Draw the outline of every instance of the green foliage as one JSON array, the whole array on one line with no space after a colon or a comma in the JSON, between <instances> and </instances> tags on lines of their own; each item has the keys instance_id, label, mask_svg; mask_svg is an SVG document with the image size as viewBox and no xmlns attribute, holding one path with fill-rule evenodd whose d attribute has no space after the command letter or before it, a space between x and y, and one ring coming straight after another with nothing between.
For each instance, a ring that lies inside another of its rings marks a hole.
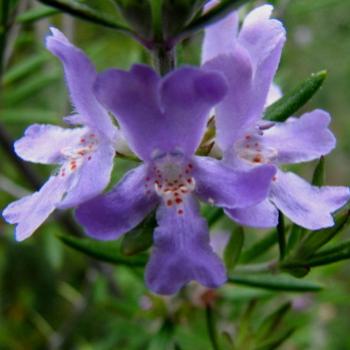
<instances>
[{"instance_id":1,"label":"green foliage","mask_svg":"<svg viewBox=\"0 0 350 350\"><path fill-rule=\"evenodd\" d=\"M141 267L145 266L147 257L144 255L140 255L136 257L126 257L119 253L120 249L120 242L116 241L110 242L98 241L87 238L77 238L72 236L64 235L59 235L58 238L64 242L64 243L72 248L96 259L107 262L119 265L125 265L131 267Z\"/></svg>"},{"instance_id":2,"label":"green foliage","mask_svg":"<svg viewBox=\"0 0 350 350\"><path fill-rule=\"evenodd\" d=\"M311 98L318 90L322 85L327 75L327 71L322 71L317 73L313 74L307 79L300 84L293 90L282 97L266 109L264 118L268 120L279 122L285 121L289 117L291 116L307 103Z\"/></svg>"}]
</instances>

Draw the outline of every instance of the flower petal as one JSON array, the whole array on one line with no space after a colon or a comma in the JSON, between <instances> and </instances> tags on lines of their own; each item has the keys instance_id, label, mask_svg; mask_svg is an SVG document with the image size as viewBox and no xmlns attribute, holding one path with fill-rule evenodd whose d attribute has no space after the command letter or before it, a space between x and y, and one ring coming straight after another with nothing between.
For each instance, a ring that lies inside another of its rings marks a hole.
<instances>
[{"instance_id":1,"label":"flower petal","mask_svg":"<svg viewBox=\"0 0 350 350\"><path fill-rule=\"evenodd\" d=\"M274 83L272 83L269 90L265 104L265 108L271 105L278 100L283 96L281 88L276 84Z\"/></svg>"},{"instance_id":2,"label":"flower petal","mask_svg":"<svg viewBox=\"0 0 350 350\"><path fill-rule=\"evenodd\" d=\"M249 13L244 22L233 49L230 54L218 56L205 64L205 68L212 69L222 72L228 80L229 90L225 98L217 107L217 143L224 152L233 145L246 129L252 127L255 122L261 118L271 84L279 62L282 48L285 41L285 30L280 22L269 18L272 10L272 6L266 5L258 8Z\"/></svg>"},{"instance_id":3,"label":"flower petal","mask_svg":"<svg viewBox=\"0 0 350 350\"><path fill-rule=\"evenodd\" d=\"M270 196L271 201L292 221L301 226L311 230L315 230L327 227L333 226L334 222L331 213L332 213L347 203L350 197L349 187L333 186L316 187L311 185L298 176L290 172L286 173L279 171L276 178L271 187Z\"/></svg>"},{"instance_id":4,"label":"flower petal","mask_svg":"<svg viewBox=\"0 0 350 350\"><path fill-rule=\"evenodd\" d=\"M255 206L242 209L225 209L225 214L235 221L243 225L259 228L264 228L275 227L278 222L278 211L276 207L267 199L266 199Z\"/></svg>"},{"instance_id":5,"label":"flower petal","mask_svg":"<svg viewBox=\"0 0 350 350\"><path fill-rule=\"evenodd\" d=\"M200 69L186 67L178 69L161 79L150 67L135 64L129 72L115 69L108 70L98 76L95 86L95 91L98 99L114 113L120 123L123 133L133 150L144 160L149 160L155 151L169 152L179 148L185 153L192 154L199 144L211 107L221 99L226 91L226 86L223 78L216 73L210 73Z\"/></svg>"},{"instance_id":6,"label":"flower petal","mask_svg":"<svg viewBox=\"0 0 350 350\"><path fill-rule=\"evenodd\" d=\"M193 175L196 181L196 193L202 199L219 207L232 208L243 208L252 206L264 200L267 196L272 178L276 172L276 168L271 165L267 165L254 168L248 171L237 171L226 165L221 161L206 157L195 157Z\"/></svg>"},{"instance_id":7,"label":"flower petal","mask_svg":"<svg viewBox=\"0 0 350 350\"><path fill-rule=\"evenodd\" d=\"M93 85L97 74L95 68L85 54L79 49L70 43L66 37L60 31L55 28L51 28L52 35L47 37L46 45L49 50L62 61L68 86L73 104L80 115L83 119L85 124L90 126L93 130L98 130L112 140L115 136L116 129L113 125L111 119L106 111L98 102L93 92Z\"/></svg>"},{"instance_id":8,"label":"flower petal","mask_svg":"<svg viewBox=\"0 0 350 350\"><path fill-rule=\"evenodd\" d=\"M91 159L90 160L86 160L79 170L75 183L69 190L63 201L60 203L59 208L63 209L76 206L96 196L102 192L108 184L110 180L115 154L115 150L110 142L103 142L98 147L96 151L90 155Z\"/></svg>"},{"instance_id":9,"label":"flower petal","mask_svg":"<svg viewBox=\"0 0 350 350\"><path fill-rule=\"evenodd\" d=\"M60 164L63 160L63 156L61 152L64 148L76 146L79 142L81 137L86 132L86 128L65 129L54 125L34 124L27 128L23 137L15 142L14 147L17 154L24 160L44 164Z\"/></svg>"},{"instance_id":10,"label":"flower petal","mask_svg":"<svg viewBox=\"0 0 350 350\"><path fill-rule=\"evenodd\" d=\"M209 243L209 234L207 225L204 219L200 217L197 200L192 196L188 196L184 205L184 213L178 216L176 207L168 208L164 205L160 206L157 212L157 216L158 226L154 233L154 246L152 255L146 269L146 281L149 288L156 293L163 294L172 294L176 292L184 285L190 281L195 280L208 288L218 287L226 281L226 274L224 266L218 257L213 251Z\"/></svg>"},{"instance_id":11,"label":"flower petal","mask_svg":"<svg viewBox=\"0 0 350 350\"><path fill-rule=\"evenodd\" d=\"M276 161L280 163L297 163L316 159L323 155L328 154L335 147L336 139L328 127L331 119L329 114L322 110L316 110L305 114L299 118L289 118L285 123L277 123L271 128L264 132L263 141L265 145L276 149L278 153Z\"/></svg>"},{"instance_id":12,"label":"flower petal","mask_svg":"<svg viewBox=\"0 0 350 350\"><path fill-rule=\"evenodd\" d=\"M11 203L5 208L2 214L7 222L13 224L17 224L15 232L16 238L17 241L21 241L31 236L36 229L41 225L56 208L57 205L61 200L66 190L69 186L69 181L65 180L65 181L53 175L42 187L39 191Z\"/></svg>"},{"instance_id":13,"label":"flower petal","mask_svg":"<svg viewBox=\"0 0 350 350\"><path fill-rule=\"evenodd\" d=\"M98 196L80 205L76 211L76 217L79 223L84 226L87 234L92 237L101 240L108 240L115 239L133 228L142 221L144 217L154 209L158 202L158 197L154 194L146 195L144 185L145 178L147 175L146 167L142 165L128 172L112 191L106 194Z\"/></svg>"},{"instance_id":14,"label":"flower petal","mask_svg":"<svg viewBox=\"0 0 350 350\"><path fill-rule=\"evenodd\" d=\"M232 54L237 38L239 20L237 12L233 12L227 16L223 19L207 27L205 31L205 34L202 46L202 64L204 64L217 56L221 55Z\"/></svg>"}]
</instances>

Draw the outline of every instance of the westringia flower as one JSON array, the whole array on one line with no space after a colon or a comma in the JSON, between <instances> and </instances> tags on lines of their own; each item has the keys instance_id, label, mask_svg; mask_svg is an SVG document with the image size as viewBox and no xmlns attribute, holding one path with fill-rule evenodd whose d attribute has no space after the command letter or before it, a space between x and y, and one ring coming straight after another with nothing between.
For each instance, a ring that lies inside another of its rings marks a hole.
<instances>
[{"instance_id":1,"label":"westringia flower","mask_svg":"<svg viewBox=\"0 0 350 350\"><path fill-rule=\"evenodd\" d=\"M99 196L83 204L77 209L76 216L78 220L86 229L88 235L100 240L115 239L132 229L157 207L157 219L158 225L154 233L154 248L146 270L146 280L149 287L155 292L162 294L172 294L190 280L195 280L208 287L216 287L225 282L226 278L225 268L210 246L207 222L199 214L198 198L219 207L242 208L255 204L264 199L268 191L268 186L275 171L275 167L269 165L246 172L237 172L221 162L214 159L194 155L203 134L211 108L222 99L227 89L225 81L220 74L190 67L183 67L161 78L149 67L135 64L129 72L113 69L107 71L99 75L95 87L95 93L100 102L113 112L129 145L144 163L136 168L128 172L110 193Z\"/></svg>"},{"instance_id":2,"label":"westringia flower","mask_svg":"<svg viewBox=\"0 0 350 350\"><path fill-rule=\"evenodd\" d=\"M330 117L326 111L315 110L298 118L291 117L285 123L272 123L263 119L264 107L273 96L279 93L272 84L272 91L268 94L279 62L282 48L285 41L285 30L280 22L270 18L273 6L265 5L254 10L245 18L242 28L238 32L238 18L236 12L207 29L203 46L203 61L205 68L222 72L228 80L229 88L227 95L216 109L217 143L224 154L224 161L237 169L257 168L263 164L291 164L313 160L330 152L335 146L335 138L328 128ZM269 227L277 224L278 212L277 208L298 225L311 229L320 229L334 224L331 213L344 205L349 199L349 189L345 187L314 187L295 174L278 170L272 181L269 197L259 204L248 209L227 209L226 214L242 224L258 227Z\"/></svg>"},{"instance_id":3,"label":"westringia flower","mask_svg":"<svg viewBox=\"0 0 350 350\"><path fill-rule=\"evenodd\" d=\"M67 129L52 125L41 125L35 124L28 127L24 136L15 143L15 151L23 160L45 164L57 164L59 168L38 191L12 203L4 210L3 216L9 223L16 224L16 238L19 242L30 236L56 208L64 208L73 207L99 194L109 182L115 154L114 144L117 132L106 110L99 104L94 95L92 89L96 76L95 68L81 50L72 45L63 34L56 29L51 28L52 35L47 37L46 47L62 61L69 90L76 114L64 119L71 124L79 124L84 126L71 129Z\"/></svg>"}]
</instances>

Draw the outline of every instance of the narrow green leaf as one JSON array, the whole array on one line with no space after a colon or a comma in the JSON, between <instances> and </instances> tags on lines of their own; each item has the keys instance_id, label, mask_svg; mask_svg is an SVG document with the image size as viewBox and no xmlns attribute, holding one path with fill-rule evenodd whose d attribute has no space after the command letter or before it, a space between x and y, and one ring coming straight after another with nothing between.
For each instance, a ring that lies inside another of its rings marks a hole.
<instances>
[{"instance_id":1,"label":"narrow green leaf","mask_svg":"<svg viewBox=\"0 0 350 350\"><path fill-rule=\"evenodd\" d=\"M228 243L225 248L224 253L224 261L227 268L227 270L231 270L234 268L238 261L241 253L244 242L244 231L242 227L238 225L232 232Z\"/></svg>"},{"instance_id":2,"label":"narrow green leaf","mask_svg":"<svg viewBox=\"0 0 350 350\"><path fill-rule=\"evenodd\" d=\"M258 345L255 349L256 350L272 350L276 349L289 338L291 337L294 332L295 332L296 328L289 328L288 330L282 331L274 337Z\"/></svg>"},{"instance_id":3,"label":"narrow green leaf","mask_svg":"<svg viewBox=\"0 0 350 350\"><path fill-rule=\"evenodd\" d=\"M325 249L314 255L304 264L310 267L314 267L326 265L344 260L350 259L350 241L346 241L338 244L329 249Z\"/></svg>"},{"instance_id":4,"label":"narrow green leaf","mask_svg":"<svg viewBox=\"0 0 350 350\"><path fill-rule=\"evenodd\" d=\"M335 224L333 227L321 230L313 231L306 236L302 240L299 245L296 246L295 251L288 260L295 260L296 262L299 260L304 261L308 258L312 256L317 250L323 246L328 242L346 226L349 222L349 211L345 211L338 214L335 219Z\"/></svg>"},{"instance_id":5,"label":"narrow green leaf","mask_svg":"<svg viewBox=\"0 0 350 350\"><path fill-rule=\"evenodd\" d=\"M120 12L123 17L130 26L144 38L151 39L152 31L152 18L150 2L147 0L113 0Z\"/></svg>"},{"instance_id":6,"label":"narrow green leaf","mask_svg":"<svg viewBox=\"0 0 350 350\"><path fill-rule=\"evenodd\" d=\"M217 331L216 322L213 309L210 305L206 305L206 321L209 338L212 346L212 350L219 350L218 337Z\"/></svg>"},{"instance_id":7,"label":"narrow green leaf","mask_svg":"<svg viewBox=\"0 0 350 350\"><path fill-rule=\"evenodd\" d=\"M221 19L227 15L232 11L238 8L242 5L251 0L222 0L219 4L203 15L198 17L195 17L193 21L191 21L177 37L175 40L177 41L189 36L211 24Z\"/></svg>"},{"instance_id":8,"label":"narrow green leaf","mask_svg":"<svg viewBox=\"0 0 350 350\"><path fill-rule=\"evenodd\" d=\"M296 224L293 224L291 228L290 235L289 234L286 250L288 254L296 245L307 231L306 229Z\"/></svg>"},{"instance_id":9,"label":"narrow green leaf","mask_svg":"<svg viewBox=\"0 0 350 350\"><path fill-rule=\"evenodd\" d=\"M252 287L265 289L270 290L292 292L316 292L321 290L322 286L312 282L306 281L291 277L287 275L264 275L259 275L253 276L237 275L233 275L227 279L229 283L241 284Z\"/></svg>"},{"instance_id":10,"label":"narrow green leaf","mask_svg":"<svg viewBox=\"0 0 350 350\"><path fill-rule=\"evenodd\" d=\"M218 207L213 208L212 206L208 206L204 208L202 213L203 215L206 219L208 223L209 227L211 227L216 223L224 216L224 212L222 208L216 208Z\"/></svg>"},{"instance_id":11,"label":"narrow green leaf","mask_svg":"<svg viewBox=\"0 0 350 350\"><path fill-rule=\"evenodd\" d=\"M271 248L277 241L277 237L276 230L272 230L272 231L266 234L266 236L242 252L240 259L240 263L248 263L254 260L259 257Z\"/></svg>"},{"instance_id":12,"label":"narrow green leaf","mask_svg":"<svg viewBox=\"0 0 350 350\"><path fill-rule=\"evenodd\" d=\"M60 75L59 71L54 71L49 74L45 75L38 75L31 77L31 79L23 83L15 89L8 89L4 95L3 100L5 106L12 106L20 102L24 99L31 97L35 93L41 90L59 79Z\"/></svg>"},{"instance_id":13,"label":"narrow green leaf","mask_svg":"<svg viewBox=\"0 0 350 350\"><path fill-rule=\"evenodd\" d=\"M285 95L266 109L265 114L265 119L279 122L284 121L291 116L309 101L322 85L327 75L327 71L320 71L320 72L313 74L293 90Z\"/></svg>"},{"instance_id":14,"label":"narrow green leaf","mask_svg":"<svg viewBox=\"0 0 350 350\"><path fill-rule=\"evenodd\" d=\"M58 116L56 111L32 109L22 108L20 109L15 107L10 109L0 109L0 118L2 122L17 124L21 122L24 123L31 123L35 122L48 123L52 123Z\"/></svg>"},{"instance_id":15,"label":"narrow green leaf","mask_svg":"<svg viewBox=\"0 0 350 350\"><path fill-rule=\"evenodd\" d=\"M153 214L148 217L140 224L137 227L126 234L124 236L121 243L121 252L125 255L129 256L137 254L146 250L152 245L153 241L153 231L156 226L156 222L155 215Z\"/></svg>"},{"instance_id":16,"label":"narrow green leaf","mask_svg":"<svg viewBox=\"0 0 350 350\"><path fill-rule=\"evenodd\" d=\"M312 184L319 187L324 185L325 181L325 157L323 156L321 156L316 166L314 171L312 180Z\"/></svg>"},{"instance_id":17,"label":"narrow green leaf","mask_svg":"<svg viewBox=\"0 0 350 350\"><path fill-rule=\"evenodd\" d=\"M279 249L279 259L281 262L284 258L286 249L285 228L284 221L284 217L281 211L279 211L278 219L277 232L278 241Z\"/></svg>"},{"instance_id":18,"label":"narrow green leaf","mask_svg":"<svg viewBox=\"0 0 350 350\"><path fill-rule=\"evenodd\" d=\"M112 241L108 242L104 241L97 241L92 239L86 238L77 238L72 236L64 235L58 235L58 238L70 247L87 255L96 259L114 264L121 265L125 265L131 267L144 267L147 261L147 255L139 255L135 257L125 257L119 253L120 249L120 243L117 241Z\"/></svg>"},{"instance_id":19,"label":"narrow green leaf","mask_svg":"<svg viewBox=\"0 0 350 350\"><path fill-rule=\"evenodd\" d=\"M297 277L304 277L309 271L312 266L310 263L310 258L314 255L317 250L323 246L328 242L344 228L349 222L349 211L338 214L335 220L335 225L330 228L311 232L305 236L303 238L295 247L291 253L280 266L282 270L291 274Z\"/></svg>"},{"instance_id":20,"label":"narrow green leaf","mask_svg":"<svg viewBox=\"0 0 350 350\"><path fill-rule=\"evenodd\" d=\"M106 14L101 13L96 11L85 4L80 2L75 1L63 0L38 0L47 5L55 8L61 11L69 14L78 18L100 25L120 31L131 34L130 29L122 25L117 22L112 18Z\"/></svg>"},{"instance_id":21,"label":"narrow green leaf","mask_svg":"<svg viewBox=\"0 0 350 350\"><path fill-rule=\"evenodd\" d=\"M23 24L27 24L32 23L44 18L50 17L59 13L59 10L50 7L44 6L39 6L32 9L26 11L18 16L17 15L16 21L19 23Z\"/></svg>"},{"instance_id":22,"label":"narrow green leaf","mask_svg":"<svg viewBox=\"0 0 350 350\"><path fill-rule=\"evenodd\" d=\"M264 319L259 327L256 332L256 336L260 342L261 341L262 341L274 334L276 330L276 329L280 324L282 320L286 315L291 308L291 302L287 302L283 304L277 309L270 314Z\"/></svg>"},{"instance_id":23,"label":"narrow green leaf","mask_svg":"<svg viewBox=\"0 0 350 350\"><path fill-rule=\"evenodd\" d=\"M10 84L32 73L38 69L41 68L44 63L48 57L47 53L42 54L38 54L28 57L24 60L8 69L7 70L3 77L3 84L5 85Z\"/></svg>"}]
</instances>

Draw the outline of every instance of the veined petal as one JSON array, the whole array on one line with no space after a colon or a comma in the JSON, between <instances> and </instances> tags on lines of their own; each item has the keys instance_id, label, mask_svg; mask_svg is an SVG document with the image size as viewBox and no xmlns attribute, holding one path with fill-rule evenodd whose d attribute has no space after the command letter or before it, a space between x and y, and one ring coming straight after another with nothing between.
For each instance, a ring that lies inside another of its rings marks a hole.
<instances>
[{"instance_id":1,"label":"veined petal","mask_svg":"<svg viewBox=\"0 0 350 350\"><path fill-rule=\"evenodd\" d=\"M154 246L151 258L147 266L146 275L146 281L149 288L156 293L163 294L172 294L176 292L189 281L194 280L209 288L218 287L226 281L226 274L224 266L218 257L213 251L209 243L209 234L207 225L205 220L200 217L198 204L193 196L188 196L184 204L184 211L182 215L178 214L176 208L169 208L164 205L160 206L157 212L157 216L158 226L154 233Z\"/></svg>"},{"instance_id":2,"label":"veined petal","mask_svg":"<svg viewBox=\"0 0 350 350\"><path fill-rule=\"evenodd\" d=\"M101 240L108 240L115 239L132 229L144 219L144 217L152 211L158 203L158 199L154 193L146 194L144 185L147 174L146 165L142 165L128 172L112 191L106 194L98 196L80 205L76 211L76 217L79 223L84 226L86 233L92 237Z\"/></svg>"},{"instance_id":3,"label":"veined petal","mask_svg":"<svg viewBox=\"0 0 350 350\"><path fill-rule=\"evenodd\" d=\"M88 130L84 128L65 129L54 125L34 124L27 128L23 137L14 143L14 147L17 154L24 160L44 164L58 164L62 162L63 156L61 152L64 148L76 146L79 142L81 137Z\"/></svg>"},{"instance_id":4,"label":"veined petal","mask_svg":"<svg viewBox=\"0 0 350 350\"><path fill-rule=\"evenodd\" d=\"M226 85L224 80L218 73L212 73L196 68L183 67L174 71L162 79L149 67L135 64L129 72L115 69L108 70L98 76L95 86L95 91L99 101L114 113L120 124L124 135L133 150L144 160L149 160L155 151L168 152L180 149L186 154L192 154L200 142L210 109L222 98L226 91Z\"/></svg>"},{"instance_id":5,"label":"veined petal","mask_svg":"<svg viewBox=\"0 0 350 350\"><path fill-rule=\"evenodd\" d=\"M203 200L220 207L229 208L245 208L259 203L267 197L272 178L276 172L276 168L271 165L267 165L254 168L248 171L238 171L226 165L221 161L205 157L195 157L193 173L196 183L196 194Z\"/></svg>"},{"instance_id":6,"label":"veined petal","mask_svg":"<svg viewBox=\"0 0 350 350\"><path fill-rule=\"evenodd\" d=\"M276 161L280 163L297 163L316 159L323 155L328 154L335 147L336 139L328 127L331 119L329 114L322 110L316 110L305 114L299 118L289 118L285 123L277 123L271 128L264 132L263 141L266 146L276 149L278 153Z\"/></svg>"},{"instance_id":7,"label":"veined petal","mask_svg":"<svg viewBox=\"0 0 350 350\"><path fill-rule=\"evenodd\" d=\"M79 49L70 43L66 37L60 31L55 28L51 28L52 35L47 37L46 45L49 50L62 61L65 73L67 83L73 104L79 114L83 117L84 123L93 129L99 131L111 139L114 138L115 129L107 112L98 102L93 92L93 87L97 74L95 68L85 54Z\"/></svg>"},{"instance_id":8,"label":"veined petal","mask_svg":"<svg viewBox=\"0 0 350 350\"><path fill-rule=\"evenodd\" d=\"M115 154L115 150L111 143L105 141L100 144L96 150L89 157L90 159L85 161L85 162L78 171L75 182L59 206L62 209L76 206L100 194L108 184L110 180Z\"/></svg>"},{"instance_id":9,"label":"veined petal","mask_svg":"<svg viewBox=\"0 0 350 350\"><path fill-rule=\"evenodd\" d=\"M13 224L17 224L15 232L16 238L17 241L21 241L31 236L36 229L41 225L56 208L57 205L61 200L65 192L68 188L70 184L68 179L63 180L53 175L42 187L39 191L13 202L6 207L2 214L7 222Z\"/></svg>"},{"instance_id":10,"label":"veined petal","mask_svg":"<svg viewBox=\"0 0 350 350\"><path fill-rule=\"evenodd\" d=\"M315 230L335 225L331 213L340 208L348 202L350 197L349 187L333 186L327 186L319 187L313 186L298 176L290 172L286 173L279 171L271 187L270 196L271 201L292 221L301 226L311 230Z\"/></svg>"},{"instance_id":11,"label":"veined petal","mask_svg":"<svg viewBox=\"0 0 350 350\"><path fill-rule=\"evenodd\" d=\"M260 203L254 206L246 208L240 209L225 209L225 214L233 220L243 225L259 228L264 228L275 227L278 222L278 210L267 198Z\"/></svg>"}]
</instances>

